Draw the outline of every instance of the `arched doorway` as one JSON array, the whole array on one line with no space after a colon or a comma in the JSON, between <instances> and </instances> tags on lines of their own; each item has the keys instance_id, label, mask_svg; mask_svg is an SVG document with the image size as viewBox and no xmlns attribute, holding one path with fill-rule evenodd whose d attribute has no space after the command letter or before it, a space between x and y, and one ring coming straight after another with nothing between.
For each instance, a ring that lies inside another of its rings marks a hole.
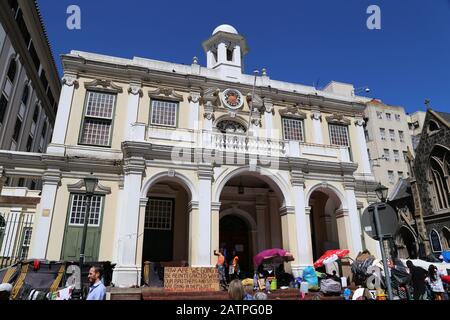
<instances>
[{"instance_id":1,"label":"arched doorway","mask_svg":"<svg viewBox=\"0 0 450 320\"><path fill-rule=\"evenodd\" d=\"M244 272L247 270L251 270L251 249L250 244L251 242L250 237L251 237L248 223L238 216L231 214L220 219L220 227L219 241L220 247L226 250L227 256L228 258L232 258L233 250L240 258L239 263L241 268Z\"/></svg>"},{"instance_id":2,"label":"arched doorway","mask_svg":"<svg viewBox=\"0 0 450 320\"><path fill-rule=\"evenodd\" d=\"M395 242L398 254L398 258L403 259L416 259L418 255L417 248L417 244L416 239L413 233L406 226L401 226L395 238Z\"/></svg>"},{"instance_id":3,"label":"arched doorway","mask_svg":"<svg viewBox=\"0 0 450 320\"><path fill-rule=\"evenodd\" d=\"M312 192L308 202L311 209L310 217L312 245L313 259L317 260L325 251L334 249L346 249L343 247L341 248L338 229L338 216L343 215L342 205L338 196L330 188L318 188Z\"/></svg>"},{"instance_id":4,"label":"arched doorway","mask_svg":"<svg viewBox=\"0 0 450 320\"><path fill-rule=\"evenodd\" d=\"M143 239L142 262L150 261L151 262L187 262L189 249L189 218L188 205L190 201L190 195L183 185L177 182L168 179L160 181L152 186L147 193L148 200L145 209L145 216L143 224L144 229L143 234Z\"/></svg>"},{"instance_id":5,"label":"arched doorway","mask_svg":"<svg viewBox=\"0 0 450 320\"><path fill-rule=\"evenodd\" d=\"M241 277L253 277L253 256L266 249L275 248L283 248L289 250L286 244L289 239L283 239L282 228L281 208L284 203L284 197L277 185L269 176L262 175L257 172L244 171L229 178L220 190L220 214L218 246L226 246L229 255L226 259L231 259L231 252L235 249L240 259L241 269Z\"/></svg>"},{"instance_id":6,"label":"arched doorway","mask_svg":"<svg viewBox=\"0 0 450 320\"><path fill-rule=\"evenodd\" d=\"M446 250L450 250L450 229L446 227L445 226L442 230L443 239L443 243L444 247Z\"/></svg>"}]
</instances>

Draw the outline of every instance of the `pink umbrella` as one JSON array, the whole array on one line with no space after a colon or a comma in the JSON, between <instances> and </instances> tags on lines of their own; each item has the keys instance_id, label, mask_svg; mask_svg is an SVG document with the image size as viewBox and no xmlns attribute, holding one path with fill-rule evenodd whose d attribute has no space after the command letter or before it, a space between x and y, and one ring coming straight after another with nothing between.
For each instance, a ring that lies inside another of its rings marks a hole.
<instances>
[{"instance_id":1,"label":"pink umbrella","mask_svg":"<svg viewBox=\"0 0 450 320\"><path fill-rule=\"evenodd\" d=\"M333 256L334 255L336 255L339 259L344 257L348 255L349 254L349 250L345 249L339 250L341 249L337 250L329 250L324 253L314 264L314 267L317 268L323 266L325 260Z\"/></svg>"},{"instance_id":2,"label":"pink umbrella","mask_svg":"<svg viewBox=\"0 0 450 320\"><path fill-rule=\"evenodd\" d=\"M282 249L274 248L275 249L271 249L265 250L261 252L254 256L253 260L255 266L258 266L264 262L269 263L279 263L291 261L295 260L291 253Z\"/></svg>"}]
</instances>

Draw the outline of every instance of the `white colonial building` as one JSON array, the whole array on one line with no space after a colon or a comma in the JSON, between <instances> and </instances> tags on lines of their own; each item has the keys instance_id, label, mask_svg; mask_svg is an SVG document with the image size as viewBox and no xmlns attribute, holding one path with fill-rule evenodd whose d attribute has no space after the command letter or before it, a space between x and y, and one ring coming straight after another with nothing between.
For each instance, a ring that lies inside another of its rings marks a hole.
<instances>
[{"instance_id":1,"label":"white colonial building","mask_svg":"<svg viewBox=\"0 0 450 320\"><path fill-rule=\"evenodd\" d=\"M212 252L220 247L238 251L244 271L252 271L252 255L267 248L281 247L293 253L295 260L285 267L297 273L328 249L349 248L352 257L365 248L377 254L377 244L363 234L360 220L363 208L373 201L375 181L370 168L363 126L364 103L354 93L353 85L332 82L323 90L297 84L272 80L264 69L259 77L243 73L243 60L247 51L246 40L232 26L222 25L203 44L207 59L207 67L200 66L196 57L190 66L141 58L125 59L75 51L63 56L64 79L53 138L45 155L15 152L14 157L0 153L0 161L10 168L9 173L42 177L43 188L34 228L29 258L77 260L80 248L85 200L83 178L91 173L100 180L93 200L88 233L87 260L96 261L110 260L116 264L113 283L126 286L139 283L143 261L187 261L190 266L215 266L216 259Z\"/></svg>"}]
</instances>

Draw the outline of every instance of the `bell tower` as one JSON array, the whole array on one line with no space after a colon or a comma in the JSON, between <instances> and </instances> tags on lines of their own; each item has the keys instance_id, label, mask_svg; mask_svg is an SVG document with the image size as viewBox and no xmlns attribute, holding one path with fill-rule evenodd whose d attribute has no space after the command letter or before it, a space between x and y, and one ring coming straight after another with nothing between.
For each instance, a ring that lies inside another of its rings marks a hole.
<instances>
[{"instance_id":1,"label":"bell tower","mask_svg":"<svg viewBox=\"0 0 450 320\"><path fill-rule=\"evenodd\" d=\"M207 57L207 68L219 70L222 77L237 78L243 73L243 57L248 51L246 40L243 36L239 35L236 29L229 25L224 24L217 27L213 32L210 38L203 42L203 47Z\"/></svg>"}]
</instances>

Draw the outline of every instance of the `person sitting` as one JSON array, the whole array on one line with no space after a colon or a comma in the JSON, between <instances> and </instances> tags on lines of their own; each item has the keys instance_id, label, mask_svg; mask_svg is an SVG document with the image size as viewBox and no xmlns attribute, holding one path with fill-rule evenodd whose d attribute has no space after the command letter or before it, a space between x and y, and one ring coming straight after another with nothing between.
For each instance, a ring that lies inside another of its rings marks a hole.
<instances>
[{"instance_id":1,"label":"person sitting","mask_svg":"<svg viewBox=\"0 0 450 320\"><path fill-rule=\"evenodd\" d=\"M245 295L244 289L240 280L236 279L230 282L228 290L230 300L243 300Z\"/></svg>"}]
</instances>

